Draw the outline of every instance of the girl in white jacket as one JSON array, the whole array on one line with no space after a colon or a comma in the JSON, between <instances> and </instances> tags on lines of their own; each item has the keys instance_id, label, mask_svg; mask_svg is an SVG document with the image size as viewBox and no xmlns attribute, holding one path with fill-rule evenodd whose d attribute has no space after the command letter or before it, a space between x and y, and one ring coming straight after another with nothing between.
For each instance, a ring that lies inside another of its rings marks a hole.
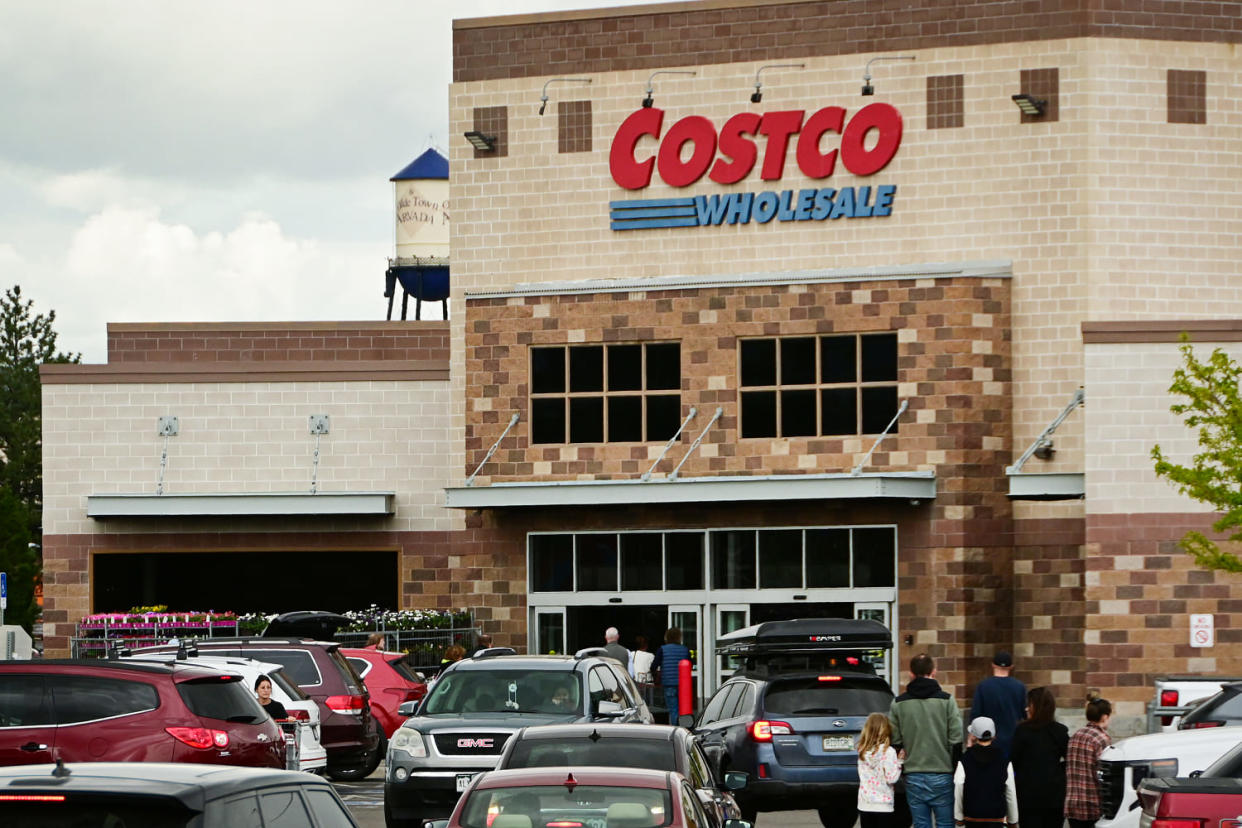
<instances>
[{"instance_id":1,"label":"girl in white jacket","mask_svg":"<svg viewBox=\"0 0 1242 828\"><path fill-rule=\"evenodd\" d=\"M899 755L891 745L891 726L887 716L881 713L871 713L865 722L858 744L858 764L859 788L857 802L861 828L888 828L893 819L894 805L894 784L901 775L904 750Z\"/></svg>"}]
</instances>

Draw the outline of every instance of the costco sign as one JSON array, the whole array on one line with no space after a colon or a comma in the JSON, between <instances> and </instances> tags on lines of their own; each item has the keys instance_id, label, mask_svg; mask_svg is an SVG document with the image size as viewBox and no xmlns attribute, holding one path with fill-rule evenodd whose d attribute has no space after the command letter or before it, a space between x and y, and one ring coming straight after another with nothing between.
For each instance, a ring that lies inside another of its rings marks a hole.
<instances>
[{"instance_id":1,"label":"costco sign","mask_svg":"<svg viewBox=\"0 0 1242 828\"><path fill-rule=\"evenodd\" d=\"M807 179L820 180L830 177L839 165L855 176L870 176L882 170L895 156L902 138L902 119L897 109L886 103L872 103L848 118L844 107L826 107L807 116L804 110L763 113L744 112L730 117L718 131L708 118L692 114L663 130L664 111L653 107L637 110L623 121L614 137L610 153L610 172L617 185L633 191L649 186L654 173L670 187L688 187L706 178L720 185L736 184L751 175L758 164L760 180L773 181L783 178L791 143L798 168ZM874 187L810 188L675 198L611 201L612 228L618 230L778 221L801 221L890 215L896 188L893 184ZM638 151L640 141L649 135L659 143L655 155ZM758 136L764 137L761 159Z\"/></svg>"}]
</instances>

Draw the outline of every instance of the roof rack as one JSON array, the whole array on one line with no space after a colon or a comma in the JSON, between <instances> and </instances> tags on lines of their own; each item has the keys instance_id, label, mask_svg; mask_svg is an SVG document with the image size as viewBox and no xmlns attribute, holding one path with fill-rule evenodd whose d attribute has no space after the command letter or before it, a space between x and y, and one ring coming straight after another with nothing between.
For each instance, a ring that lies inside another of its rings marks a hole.
<instances>
[{"instance_id":1,"label":"roof rack","mask_svg":"<svg viewBox=\"0 0 1242 828\"><path fill-rule=\"evenodd\" d=\"M890 631L880 623L872 620L828 618L813 618L766 622L743 628L718 637L715 652L721 655L755 657L807 653L817 654L834 651L861 650L887 650L892 648L892 636Z\"/></svg>"},{"instance_id":2,"label":"roof rack","mask_svg":"<svg viewBox=\"0 0 1242 828\"><path fill-rule=\"evenodd\" d=\"M588 657L605 657L612 658L611 654L603 647L594 646L581 649L574 653L574 658L578 660Z\"/></svg>"},{"instance_id":3,"label":"roof rack","mask_svg":"<svg viewBox=\"0 0 1242 828\"><path fill-rule=\"evenodd\" d=\"M471 656L474 660L501 656L516 655L518 654L514 648L508 647L491 647L478 650Z\"/></svg>"}]
</instances>

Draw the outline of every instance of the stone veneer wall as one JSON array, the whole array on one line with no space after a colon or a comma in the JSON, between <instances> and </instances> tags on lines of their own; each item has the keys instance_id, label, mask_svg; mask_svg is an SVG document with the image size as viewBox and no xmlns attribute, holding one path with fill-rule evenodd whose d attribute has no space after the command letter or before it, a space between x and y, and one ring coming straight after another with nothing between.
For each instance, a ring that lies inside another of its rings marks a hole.
<instances>
[{"instance_id":1,"label":"stone veneer wall","mask_svg":"<svg viewBox=\"0 0 1242 828\"><path fill-rule=\"evenodd\" d=\"M900 559L900 626L914 637L912 647L932 652L950 683L962 684L985 666L996 645L1012 641L1012 524L1004 468L1011 456L1009 279L961 277L640 291L630 293L471 299L467 304L465 387L472 389L466 424L466 474L480 463L515 411L523 415L478 478L479 486L497 482L637 478L655 460L664 444L529 445L528 404L529 345L678 340L681 344L683 417L692 405L706 413L722 406L724 414L680 473L684 476L792 474L850 471L874 442L874 437L740 439L738 429L737 346L738 338L897 330L899 397L911 400L898 434L887 439L871 458L868 470L936 469L938 494L915 533L919 538ZM675 466L711 415L701 412L657 471L662 474Z\"/></svg>"}]
</instances>

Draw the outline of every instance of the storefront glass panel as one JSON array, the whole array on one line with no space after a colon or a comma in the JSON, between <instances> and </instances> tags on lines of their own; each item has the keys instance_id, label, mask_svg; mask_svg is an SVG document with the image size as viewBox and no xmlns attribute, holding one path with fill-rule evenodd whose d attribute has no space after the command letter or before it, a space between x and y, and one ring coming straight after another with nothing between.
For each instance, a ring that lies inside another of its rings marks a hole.
<instances>
[{"instance_id":1,"label":"storefront glass panel","mask_svg":"<svg viewBox=\"0 0 1242 828\"><path fill-rule=\"evenodd\" d=\"M618 587L617 574L617 534L580 534L576 536L576 552L577 591L616 591Z\"/></svg>"},{"instance_id":2,"label":"storefront glass panel","mask_svg":"<svg viewBox=\"0 0 1242 828\"><path fill-rule=\"evenodd\" d=\"M806 584L808 588L840 588L850 586L850 529L807 529L806 534Z\"/></svg>"},{"instance_id":3,"label":"storefront glass panel","mask_svg":"<svg viewBox=\"0 0 1242 828\"><path fill-rule=\"evenodd\" d=\"M574 536L569 534L533 535L529 536L530 556L529 573L530 591L535 592L550 592L573 591L574 586L573 571L573 550Z\"/></svg>"},{"instance_id":4,"label":"storefront glass panel","mask_svg":"<svg viewBox=\"0 0 1242 828\"><path fill-rule=\"evenodd\" d=\"M752 589L756 587L755 544L755 530L725 530L711 533L712 581L712 589Z\"/></svg>"},{"instance_id":5,"label":"storefront glass panel","mask_svg":"<svg viewBox=\"0 0 1242 828\"><path fill-rule=\"evenodd\" d=\"M665 590L700 590L705 587L703 562L704 534L700 532L673 532L665 534Z\"/></svg>"},{"instance_id":6,"label":"storefront glass panel","mask_svg":"<svg viewBox=\"0 0 1242 828\"><path fill-rule=\"evenodd\" d=\"M760 530L759 535L759 588L777 588L781 587L798 588L802 587L802 530Z\"/></svg>"},{"instance_id":7,"label":"storefront glass panel","mask_svg":"<svg viewBox=\"0 0 1242 828\"><path fill-rule=\"evenodd\" d=\"M895 583L895 540L893 528L888 527L858 528L853 530L853 585L857 587L890 586Z\"/></svg>"},{"instance_id":8,"label":"storefront glass panel","mask_svg":"<svg viewBox=\"0 0 1242 828\"><path fill-rule=\"evenodd\" d=\"M661 533L650 532L648 533L625 533L620 536L621 570L621 590L659 590L663 588L662 578L663 568L663 537Z\"/></svg>"}]
</instances>

